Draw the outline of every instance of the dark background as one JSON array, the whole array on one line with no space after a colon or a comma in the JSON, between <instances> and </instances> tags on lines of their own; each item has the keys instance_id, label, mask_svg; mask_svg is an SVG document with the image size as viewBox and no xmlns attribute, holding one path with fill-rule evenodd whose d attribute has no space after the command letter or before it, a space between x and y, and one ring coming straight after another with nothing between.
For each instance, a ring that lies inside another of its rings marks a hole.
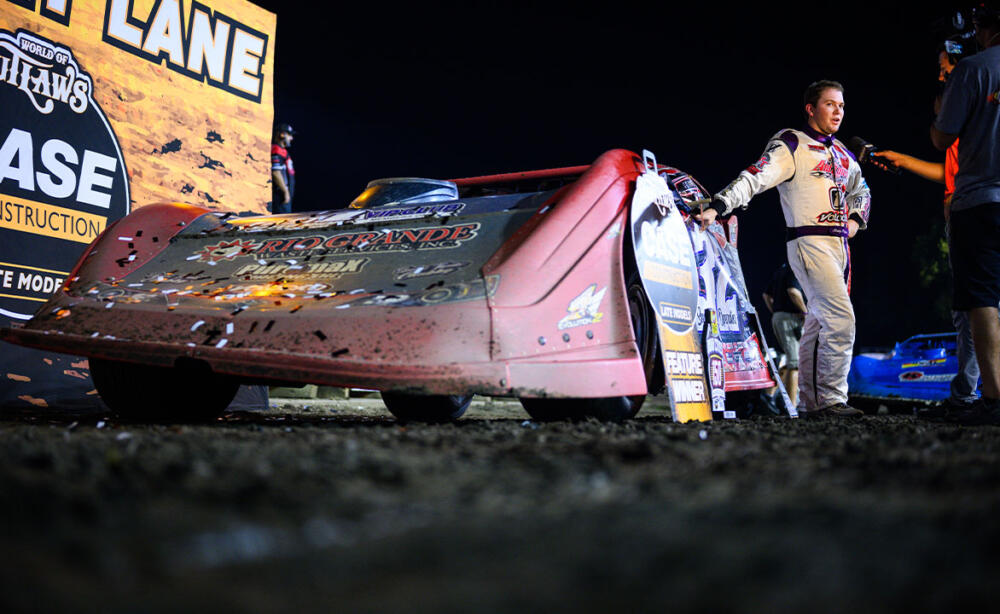
<instances>
[{"instance_id":1,"label":"dark background","mask_svg":"<svg viewBox=\"0 0 1000 614\"><path fill-rule=\"evenodd\" d=\"M275 52L275 121L291 123L298 133L291 151L297 170L296 211L345 207L373 178L395 176L459 177L590 163L608 148L651 149L661 161L692 173L711 191L719 190L759 157L768 138L782 128L802 126L802 94L808 83L822 78L840 80L846 87L847 114L838 137L845 141L855 134L877 145L931 160L943 160L927 137L937 88L937 45L945 38L947 17L964 3L945 3L919 8L910 3L802 3L789 8L751 3L737 7L711 3L604 3L597 7L576 3L523 6L488 1L395 7L377 3L353 3L350 10L261 0L256 3L278 14ZM871 227L852 241L854 272L852 293L858 320L857 348L888 345L911 334L950 330L948 276L939 243L943 233L941 186L911 175L894 176L868 166L865 171L873 196ZM783 221L776 189L754 198L749 209L740 213L740 250L752 300L766 314L760 295L774 270L784 259Z\"/></svg>"}]
</instances>

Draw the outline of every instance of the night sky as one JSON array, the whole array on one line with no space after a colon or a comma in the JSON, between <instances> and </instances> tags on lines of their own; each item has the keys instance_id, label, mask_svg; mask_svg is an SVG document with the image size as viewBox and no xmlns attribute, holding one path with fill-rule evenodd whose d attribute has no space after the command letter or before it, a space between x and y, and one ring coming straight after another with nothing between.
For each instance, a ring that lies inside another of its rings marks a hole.
<instances>
[{"instance_id":1,"label":"night sky","mask_svg":"<svg viewBox=\"0 0 1000 614\"><path fill-rule=\"evenodd\" d=\"M278 15L274 79L276 121L290 122L298 133L291 150L297 171L296 211L345 207L372 178L398 176L449 178L585 164L611 148L651 149L660 161L691 173L714 193L759 157L768 138L782 128L802 126L802 94L808 83L822 78L842 81L848 110L838 137L845 142L853 136L928 160L944 160L927 137L938 87L936 47L947 34L942 28L953 4L911 9L912 3L805 3L779 9L772 3L750 3L734 8L719 3L695 2L572 3L517 7L510 3L468 2L391 8L383 3L353 3L349 13L336 8L306 9L302 3L255 1ZM858 321L857 347L885 346L912 334L950 330L948 286L920 286L920 261L931 261L943 229L940 186L911 175L894 176L867 166L864 171L873 195L871 226L852 241L854 269L853 297ZM754 198L749 209L740 213L740 252L753 304L766 314L760 295L774 270L784 259L783 221L776 189Z\"/></svg>"}]
</instances>

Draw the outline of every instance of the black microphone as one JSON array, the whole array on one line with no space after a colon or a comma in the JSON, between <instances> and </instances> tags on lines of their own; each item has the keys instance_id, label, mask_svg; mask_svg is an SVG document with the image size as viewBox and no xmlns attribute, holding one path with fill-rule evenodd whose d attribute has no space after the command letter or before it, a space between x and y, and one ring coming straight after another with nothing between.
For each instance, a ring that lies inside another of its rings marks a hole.
<instances>
[{"instance_id":1,"label":"black microphone","mask_svg":"<svg viewBox=\"0 0 1000 614\"><path fill-rule=\"evenodd\" d=\"M849 139L847 143L849 149L855 156L859 164L864 163L870 164L884 171L899 175L903 172L899 167L887 161L871 155L879 150L876 146L859 137L855 136Z\"/></svg>"}]
</instances>

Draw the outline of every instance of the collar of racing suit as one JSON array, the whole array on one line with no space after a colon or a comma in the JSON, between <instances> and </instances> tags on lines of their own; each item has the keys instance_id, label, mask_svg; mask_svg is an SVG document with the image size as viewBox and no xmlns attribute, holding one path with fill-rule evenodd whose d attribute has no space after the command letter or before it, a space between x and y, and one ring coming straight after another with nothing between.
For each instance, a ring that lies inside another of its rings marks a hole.
<instances>
[{"instance_id":1,"label":"collar of racing suit","mask_svg":"<svg viewBox=\"0 0 1000 614\"><path fill-rule=\"evenodd\" d=\"M815 140L823 144L824 146L829 147L833 145L834 139L834 135L827 135L815 130L807 124L802 129L802 131Z\"/></svg>"}]
</instances>

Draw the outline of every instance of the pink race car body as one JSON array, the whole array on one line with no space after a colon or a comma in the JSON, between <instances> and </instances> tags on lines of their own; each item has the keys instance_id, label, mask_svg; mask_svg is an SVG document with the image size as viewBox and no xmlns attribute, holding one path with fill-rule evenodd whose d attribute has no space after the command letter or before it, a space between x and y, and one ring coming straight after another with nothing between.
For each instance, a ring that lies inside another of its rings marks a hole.
<instances>
[{"instance_id":1,"label":"pink race car body","mask_svg":"<svg viewBox=\"0 0 1000 614\"><path fill-rule=\"evenodd\" d=\"M726 392L775 386L728 234L735 234L735 219L704 234L687 218L684 208L706 194L688 175L623 150L612 150L588 166L447 181L393 180L375 181L349 209L275 216L235 216L180 203L145 206L113 224L87 249L66 283L23 328L3 330L2 337L17 344L90 357L101 396L130 376L100 377L95 364L189 370L231 382L312 383L377 389L409 399L485 394L543 400L639 398L678 381L701 382L703 393L688 399L673 398L676 417L705 419L711 416L712 359L701 350L702 365L692 365L708 329L722 354ZM684 223L685 235L658 239L668 250L633 246L640 216L659 215ZM674 209L664 208L662 195L637 205L637 179L654 175L667 187ZM707 271L692 233L698 234L729 286ZM666 335L671 328L690 342L680 367ZM650 284L686 292L682 301L652 299ZM680 412L684 403L702 409Z\"/></svg>"}]
</instances>

